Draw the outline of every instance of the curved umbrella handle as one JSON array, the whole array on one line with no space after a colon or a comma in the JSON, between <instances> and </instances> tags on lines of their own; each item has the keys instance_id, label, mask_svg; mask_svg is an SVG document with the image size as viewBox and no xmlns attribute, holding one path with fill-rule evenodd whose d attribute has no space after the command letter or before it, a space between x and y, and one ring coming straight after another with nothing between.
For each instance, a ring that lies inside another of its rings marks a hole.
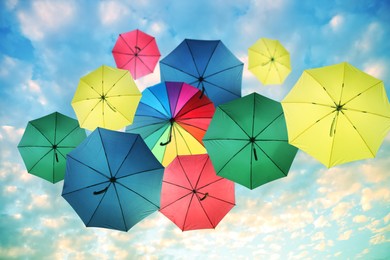
<instances>
[{"instance_id":1,"label":"curved umbrella handle","mask_svg":"<svg viewBox=\"0 0 390 260\"><path fill-rule=\"evenodd\" d=\"M207 198L209 194L208 193L204 193L206 194L201 198L200 197L200 201L202 201Z\"/></svg>"},{"instance_id":2,"label":"curved umbrella handle","mask_svg":"<svg viewBox=\"0 0 390 260\"><path fill-rule=\"evenodd\" d=\"M202 86L202 91L200 96L199 97L200 100L204 95L205 89L203 85Z\"/></svg>"},{"instance_id":3,"label":"curved umbrella handle","mask_svg":"<svg viewBox=\"0 0 390 260\"><path fill-rule=\"evenodd\" d=\"M59 162L58 155L58 154L55 150L55 154L56 162Z\"/></svg>"},{"instance_id":4,"label":"curved umbrella handle","mask_svg":"<svg viewBox=\"0 0 390 260\"><path fill-rule=\"evenodd\" d=\"M94 191L93 193L94 195L98 195L103 193L107 191L108 187L108 185L105 189L98 191Z\"/></svg>"},{"instance_id":5,"label":"curved umbrella handle","mask_svg":"<svg viewBox=\"0 0 390 260\"><path fill-rule=\"evenodd\" d=\"M253 147L253 151L255 160L257 161L258 160L257 153L255 147Z\"/></svg>"},{"instance_id":6,"label":"curved umbrella handle","mask_svg":"<svg viewBox=\"0 0 390 260\"><path fill-rule=\"evenodd\" d=\"M167 141L165 142L160 142L160 146L164 146L170 143L171 141L172 134L173 122L174 122L172 118L170 121L170 126L169 137Z\"/></svg>"}]
</instances>

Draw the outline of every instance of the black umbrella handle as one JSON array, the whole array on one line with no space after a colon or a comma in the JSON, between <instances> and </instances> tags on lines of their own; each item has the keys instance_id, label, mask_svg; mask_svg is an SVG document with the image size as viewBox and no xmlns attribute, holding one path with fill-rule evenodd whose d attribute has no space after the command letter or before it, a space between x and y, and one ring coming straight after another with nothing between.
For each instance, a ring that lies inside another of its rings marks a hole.
<instances>
[{"instance_id":1,"label":"black umbrella handle","mask_svg":"<svg viewBox=\"0 0 390 260\"><path fill-rule=\"evenodd\" d=\"M200 96L199 97L200 100L204 95L205 89L203 85L202 86L202 91Z\"/></svg>"},{"instance_id":2,"label":"black umbrella handle","mask_svg":"<svg viewBox=\"0 0 390 260\"><path fill-rule=\"evenodd\" d=\"M93 193L94 195L98 195L106 192L108 188L108 186L102 190L98 191L94 191Z\"/></svg>"},{"instance_id":3,"label":"black umbrella handle","mask_svg":"<svg viewBox=\"0 0 390 260\"><path fill-rule=\"evenodd\" d=\"M59 162L58 155L58 154L55 150L54 154L55 152L55 156L56 162Z\"/></svg>"},{"instance_id":4,"label":"black umbrella handle","mask_svg":"<svg viewBox=\"0 0 390 260\"><path fill-rule=\"evenodd\" d=\"M170 128L168 140L165 142L160 142L160 146L164 146L168 145L171 141L172 136L173 120L171 120L170 124Z\"/></svg>"},{"instance_id":5,"label":"black umbrella handle","mask_svg":"<svg viewBox=\"0 0 390 260\"><path fill-rule=\"evenodd\" d=\"M209 194L208 193L204 193L206 194L201 198L200 197L200 201L202 201L207 198Z\"/></svg>"},{"instance_id":6,"label":"black umbrella handle","mask_svg":"<svg viewBox=\"0 0 390 260\"><path fill-rule=\"evenodd\" d=\"M254 157L257 162L258 159L256 149L257 148L253 147L253 151Z\"/></svg>"}]
</instances>

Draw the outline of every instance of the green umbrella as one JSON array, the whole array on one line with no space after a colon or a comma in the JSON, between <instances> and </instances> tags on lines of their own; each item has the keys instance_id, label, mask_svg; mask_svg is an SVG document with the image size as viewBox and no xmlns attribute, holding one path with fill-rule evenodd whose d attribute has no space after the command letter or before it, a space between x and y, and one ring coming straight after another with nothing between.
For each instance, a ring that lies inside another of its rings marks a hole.
<instances>
[{"instance_id":1,"label":"green umbrella","mask_svg":"<svg viewBox=\"0 0 390 260\"><path fill-rule=\"evenodd\" d=\"M54 183L64 179L66 163L66 155L87 137L84 130L79 127L78 121L57 112L45 116L32 121L28 122L27 126L18 147L20 153L22 157L28 172L32 174Z\"/></svg>"},{"instance_id":2,"label":"green umbrella","mask_svg":"<svg viewBox=\"0 0 390 260\"><path fill-rule=\"evenodd\" d=\"M218 106L207 131L203 139L204 144L212 162L217 174L249 188L253 189L261 185L279 178L287 176L289 170L296 154L297 148L289 144L285 120L282 108L280 103L255 93L251 94L219 106Z\"/></svg>"}]
</instances>

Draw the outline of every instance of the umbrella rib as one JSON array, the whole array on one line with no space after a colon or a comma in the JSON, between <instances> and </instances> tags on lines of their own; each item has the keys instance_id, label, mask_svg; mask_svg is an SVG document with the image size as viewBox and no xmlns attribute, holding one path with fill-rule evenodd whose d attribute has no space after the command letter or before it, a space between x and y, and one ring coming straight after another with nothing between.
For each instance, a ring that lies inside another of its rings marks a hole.
<instances>
[{"instance_id":1,"label":"umbrella rib","mask_svg":"<svg viewBox=\"0 0 390 260\"><path fill-rule=\"evenodd\" d=\"M138 135L135 140L131 146L125 157L122 162L118 168L118 169L113 176L113 177L117 177L116 176L122 167L124 163L132 151L133 148L139 137Z\"/></svg>"},{"instance_id":2,"label":"umbrella rib","mask_svg":"<svg viewBox=\"0 0 390 260\"><path fill-rule=\"evenodd\" d=\"M221 43L219 40L218 44L215 45L215 47L212 52L211 55L210 55L204 70L202 74L202 76L204 75L210 63L211 59L213 56L216 50Z\"/></svg>"},{"instance_id":3,"label":"umbrella rib","mask_svg":"<svg viewBox=\"0 0 390 260\"><path fill-rule=\"evenodd\" d=\"M46 135L39 129L31 122L29 123L39 132L40 132L41 135L45 137L45 139L49 142L49 144L53 145L53 144L48 138L47 136L46 138Z\"/></svg>"},{"instance_id":4,"label":"umbrella rib","mask_svg":"<svg viewBox=\"0 0 390 260\"><path fill-rule=\"evenodd\" d=\"M211 195L208 195L208 198L212 198L225 203L235 206L237 204L221 199Z\"/></svg>"},{"instance_id":5,"label":"umbrella rib","mask_svg":"<svg viewBox=\"0 0 390 260\"><path fill-rule=\"evenodd\" d=\"M123 210L121 201L115 184L114 182L113 186L115 190L116 195L117 197L121 212L123 221L125 226L125 229L128 230L128 229L126 221Z\"/></svg>"},{"instance_id":6,"label":"umbrella rib","mask_svg":"<svg viewBox=\"0 0 390 260\"><path fill-rule=\"evenodd\" d=\"M281 112L278 116L274 118L271 122L260 131L256 136L257 137L260 135L278 119L283 115L283 112ZM255 118L252 119L255 120Z\"/></svg>"},{"instance_id":7,"label":"umbrella rib","mask_svg":"<svg viewBox=\"0 0 390 260\"><path fill-rule=\"evenodd\" d=\"M365 113L381 117L390 119L390 116L382 115L380 114L367 111L355 109L347 108L343 108L343 110L350 111Z\"/></svg>"},{"instance_id":8,"label":"umbrella rib","mask_svg":"<svg viewBox=\"0 0 390 260\"><path fill-rule=\"evenodd\" d=\"M171 65L167 64L162 61L160 61L160 64L164 64L166 66L176 70L182 72L182 73L195 78L197 81L198 79L198 77L187 72L181 69L175 67Z\"/></svg>"},{"instance_id":9,"label":"umbrella rib","mask_svg":"<svg viewBox=\"0 0 390 260\"><path fill-rule=\"evenodd\" d=\"M316 121L306 128L298 135L293 139L288 141L290 142L290 143L294 141L304 133L317 123L326 117L330 115L336 111L337 110L334 110L330 112L325 115L321 118Z\"/></svg>"},{"instance_id":10,"label":"umbrella rib","mask_svg":"<svg viewBox=\"0 0 390 260\"><path fill-rule=\"evenodd\" d=\"M90 115L92 112L99 104L102 100L100 98L99 100L95 105L88 113L84 118L84 119L80 125L83 125L84 123Z\"/></svg>"},{"instance_id":11,"label":"umbrella rib","mask_svg":"<svg viewBox=\"0 0 390 260\"><path fill-rule=\"evenodd\" d=\"M200 73L194 58L194 56L190 47L187 41L185 41L186 44L190 53L193 63L194 64L196 69L199 76L203 76L203 72L202 74Z\"/></svg>"},{"instance_id":12,"label":"umbrella rib","mask_svg":"<svg viewBox=\"0 0 390 260\"><path fill-rule=\"evenodd\" d=\"M335 106L337 106L337 104L332 97L325 87L311 74L310 73L310 72L306 70L306 74L307 72L312 78L314 80L318 83L329 97L331 99Z\"/></svg>"},{"instance_id":13,"label":"umbrella rib","mask_svg":"<svg viewBox=\"0 0 390 260\"><path fill-rule=\"evenodd\" d=\"M161 116L161 118L169 120L169 118L167 117L168 116L160 112L160 110L158 110L150 105L142 102L142 104L152 109L163 116L162 118ZM136 114L139 116L148 116L150 115L144 115ZM158 118L160 117L151 116L149 117L153 117ZM164 108L165 112L167 111ZM164 107L163 104L162 106Z\"/></svg>"},{"instance_id":14,"label":"umbrella rib","mask_svg":"<svg viewBox=\"0 0 390 260\"><path fill-rule=\"evenodd\" d=\"M160 211L168 207L177 202L181 200L189 195L194 194L191 192L183 196L168 204L161 208L160 207Z\"/></svg>"},{"instance_id":15,"label":"umbrella rib","mask_svg":"<svg viewBox=\"0 0 390 260\"><path fill-rule=\"evenodd\" d=\"M198 177L197 181L195 185L195 189L199 189L197 187L200 179L202 175L204 172L204 170L208 161L209 161L209 158L208 155L203 166Z\"/></svg>"},{"instance_id":16,"label":"umbrella rib","mask_svg":"<svg viewBox=\"0 0 390 260\"><path fill-rule=\"evenodd\" d=\"M210 103L203 104L197 107L195 107L189 111L183 114L182 114L176 118L180 118L187 114L191 112L193 112L193 111L198 109L209 105L213 103L212 102L208 102ZM182 111L185 106L184 106L178 111L177 115L179 115L181 111Z\"/></svg>"},{"instance_id":17,"label":"umbrella rib","mask_svg":"<svg viewBox=\"0 0 390 260\"><path fill-rule=\"evenodd\" d=\"M43 158L47 156L53 149L52 147L51 149L42 156L29 170L28 168L28 172L30 172L32 169L33 171L33 169L39 162L43 160Z\"/></svg>"},{"instance_id":18,"label":"umbrella rib","mask_svg":"<svg viewBox=\"0 0 390 260\"><path fill-rule=\"evenodd\" d=\"M80 127L77 125L76 125L74 129L73 129L60 140L57 144L57 146L64 140L72 133L77 129Z\"/></svg>"},{"instance_id":19,"label":"umbrella rib","mask_svg":"<svg viewBox=\"0 0 390 260\"><path fill-rule=\"evenodd\" d=\"M92 86L82 78L79 80L85 83L85 84L98 94L98 96L102 96L101 95L97 90L95 90L93 86Z\"/></svg>"},{"instance_id":20,"label":"umbrella rib","mask_svg":"<svg viewBox=\"0 0 390 260\"><path fill-rule=\"evenodd\" d=\"M128 187L119 182L115 182L119 185L120 185L130 191L136 194L140 197L147 201L153 205L158 209L161 208L153 202L148 199L139 193Z\"/></svg>"},{"instance_id":21,"label":"umbrella rib","mask_svg":"<svg viewBox=\"0 0 390 260\"><path fill-rule=\"evenodd\" d=\"M66 193L61 194L63 195L66 195L71 194L75 192L76 192L86 189L96 186L106 183L109 183L109 181L102 181L104 182L97 183L84 187L80 188L76 190L71 191Z\"/></svg>"},{"instance_id":22,"label":"umbrella rib","mask_svg":"<svg viewBox=\"0 0 390 260\"><path fill-rule=\"evenodd\" d=\"M85 225L88 226L94 217L103 200L107 193L108 192L104 192L104 193L96 208L90 218L87 224ZM110 187L111 183L109 183L108 185L108 189Z\"/></svg>"},{"instance_id":23,"label":"umbrella rib","mask_svg":"<svg viewBox=\"0 0 390 260\"><path fill-rule=\"evenodd\" d=\"M167 181L164 180L163 182L168 184L176 186L187 190L192 192L192 189L190 189L184 186L174 183Z\"/></svg>"},{"instance_id":24,"label":"umbrella rib","mask_svg":"<svg viewBox=\"0 0 390 260\"><path fill-rule=\"evenodd\" d=\"M106 160L106 161L108 168L110 176L111 177L115 177L112 175L111 168L108 158L105 147L102 136L101 137L101 133L102 132L98 131L102 145L102 146Z\"/></svg>"},{"instance_id":25,"label":"umbrella rib","mask_svg":"<svg viewBox=\"0 0 390 260\"><path fill-rule=\"evenodd\" d=\"M285 173L275 162L260 146L259 144L255 143L255 144L263 153L276 167L283 173L283 175L287 176L288 173Z\"/></svg>"},{"instance_id":26,"label":"umbrella rib","mask_svg":"<svg viewBox=\"0 0 390 260\"><path fill-rule=\"evenodd\" d=\"M242 141L248 141L248 139L232 138L213 138L209 139L203 138L203 141L207 141L220 140L224 141L227 140Z\"/></svg>"},{"instance_id":27,"label":"umbrella rib","mask_svg":"<svg viewBox=\"0 0 390 260\"><path fill-rule=\"evenodd\" d=\"M206 80L205 80L201 83L205 82L213 86L223 90L232 94L236 96L238 95L229 89L227 89L223 87L222 87L211 82ZM206 87L205 89L206 94L207 96Z\"/></svg>"},{"instance_id":28,"label":"umbrella rib","mask_svg":"<svg viewBox=\"0 0 390 260\"><path fill-rule=\"evenodd\" d=\"M140 174L151 172L156 170L163 169L161 168L156 168L154 169L150 169L137 172L129 174L124 176L119 177L115 178L118 180L129 177L134 176Z\"/></svg>"},{"instance_id":29,"label":"umbrella rib","mask_svg":"<svg viewBox=\"0 0 390 260\"><path fill-rule=\"evenodd\" d=\"M219 171L219 172L223 170L226 166L227 164L231 162L234 158L235 157L250 144L249 140L247 144L246 144L236 153L223 165Z\"/></svg>"},{"instance_id":30,"label":"umbrella rib","mask_svg":"<svg viewBox=\"0 0 390 260\"><path fill-rule=\"evenodd\" d=\"M115 86L121 79L122 81L122 77L123 79L127 73L128 72L124 73L119 79L118 78L116 82L115 80L115 83L107 90L106 90L104 94L107 95Z\"/></svg>"},{"instance_id":31,"label":"umbrella rib","mask_svg":"<svg viewBox=\"0 0 390 260\"><path fill-rule=\"evenodd\" d=\"M220 107L218 108L225 113L240 129L248 136L248 140L250 137L247 133L241 126L240 124L233 119L231 115L230 115L224 110Z\"/></svg>"},{"instance_id":32,"label":"umbrella rib","mask_svg":"<svg viewBox=\"0 0 390 260\"><path fill-rule=\"evenodd\" d=\"M361 92L347 101L345 102L344 102L343 106L350 102L362 94L377 86L378 85L379 85L383 82L381 81L380 81L376 83L362 92Z\"/></svg>"},{"instance_id":33,"label":"umbrella rib","mask_svg":"<svg viewBox=\"0 0 390 260\"><path fill-rule=\"evenodd\" d=\"M201 207L209 222L214 229L216 227L212 222L209 216L204 208L200 199L197 195L196 197L198 200Z\"/></svg>"},{"instance_id":34,"label":"umbrella rib","mask_svg":"<svg viewBox=\"0 0 390 260\"><path fill-rule=\"evenodd\" d=\"M184 168L182 164L181 159L180 157L177 157L178 160L180 165L187 180L192 190L194 190L196 186L194 188L192 185Z\"/></svg>"},{"instance_id":35,"label":"umbrella rib","mask_svg":"<svg viewBox=\"0 0 390 260\"><path fill-rule=\"evenodd\" d=\"M103 176L103 177L108 178L108 176L101 172L82 162L80 161L68 154L67 156L75 161L88 168L92 170L97 173L98 173Z\"/></svg>"},{"instance_id":36,"label":"umbrella rib","mask_svg":"<svg viewBox=\"0 0 390 260\"><path fill-rule=\"evenodd\" d=\"M243 63L240 62L240 64L227 68L220 70L219 71L212 74L210 74L204 77L205 78L206 78L217 75L218 74L225 72L232 69L236 69L235 68L243 66Z\"/></svg>"},{"instance_id":37,"label":"umbrella rib","mask_svg":"<svg viewBox=\"0 0 390 260\"><path fill-rule=\"evenodd\" d=\"M146 64L145 63L143 60L138 57L138 61L142 63L147 69L149 72L150 73L154 71Z\"/></svg>"},{"instance_id":38,"label":"umbrella rib","mask_svg":"<svg viewBox=\"0 0 390 260\"><path fill-rule=\"evenodd\" d=\"M156 93L153 93L150 89L149 92L153 95L163 108L166 113L167 116L170 117L172 116L170 112L167 111L165 107L161 102L161 100L154 94ZM167 95L168 97L168 92L166 91ZM169 97L168 100L169 102ZM165 89L166 90L166 87Z\"/></svg>"},{"instance_id":39,"label":"umbrella rib","mask_svg":"<svg viewBox=\"0 0 390 260\"><path fill-rule=\"evenodd\" d=\"M204 129L193 124L190 124L180 121L177 122L181 124L179 125L185 125L190 126L196 128L200 130L206 131L207 130L207 126L206 129Z\"/></svg>"},{"instance_id":40,"label":"umbrella rib","mask_svg":"<svg viewBox=\"0 0 390 260\"><path fill-rule=\"evenodd\" d=\"M187 209L183 224L182 230L184 230L184 229L186 222L189 210L194 196L193 192L189 203Z\"/></svg>"},{"instance_id":41,"label":"umbrella rib","mask_svg":"<svg viewBox=\"0 0 390 260\"><path fill-rule=\"evenodd\" d=\"M131 131L147 127L155 125L162 124L164 126L168 123L165 121L162 122L154 123L146 125L142 125L138 127L133 128L129 128L129 131L127 132L131 132Z\"/></svg>"},{"instance_id":42,"label":"umbrella rib","mask_svg":"<svg viewBox=\"0 0 390 260\"><path fill-rule=\"evenodd\" d=\"M193 154L190 148L184 138L180 130L179 131L179 127L177 130L182 138L187 148L190 152L190 154ZM200 141L196 140L196 138L191 135L194 139L195 140L199 142ZM177 141L176 144L177 151L178 153ZM188 131L186 131L183 127L183 131L187 132L188 133Z\"/></svg>"},{"instance_id":43,"label":"umbrella rib","mask_svg":"<svg viewBox=\"0 0 390 260\"><path fill-rule=\"evenodd\" d=\"M131 51L133 52L132 54L134 55L134 50L133 50L122 35L121 33L119 36L120 37L121 37L123 41L127 46L130 50Z\"/></svg>"}]
</instances>

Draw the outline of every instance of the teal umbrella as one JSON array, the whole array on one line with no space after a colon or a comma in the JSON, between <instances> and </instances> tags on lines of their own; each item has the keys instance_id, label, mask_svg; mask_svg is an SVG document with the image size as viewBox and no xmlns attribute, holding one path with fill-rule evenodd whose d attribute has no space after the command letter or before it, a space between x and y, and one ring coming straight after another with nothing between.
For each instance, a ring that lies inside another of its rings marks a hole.
<instances>
[{"instance_id":1,"label":"teal umbrella","mask_svg":"<svg viewBox=\"0 0 390 260\"><path fill-rule=\"evenodd\" d=\"M247 187L253 189L261 185L287 175L298 149L288 143L286 124L282 108L280 103L255 93L249 95L222 105L218 106L207 131L203 139L204 144L212 162L217 174L218 175Z\"/></svg>"},{"instance_id":2,"label":"teal umbrella","mask_svg":"<svg viewBox=\"0 0 390 260\"><path fill-rule=\"evenodd\" d=\"M66 163L66 155L87 137L84 130L79 127L78 121L60 113L56 112L28 122L27 126L20 142L18 148L28 172L44 179L50 182L55 183L64 179Z\"/></svg>"}]
</instances>

